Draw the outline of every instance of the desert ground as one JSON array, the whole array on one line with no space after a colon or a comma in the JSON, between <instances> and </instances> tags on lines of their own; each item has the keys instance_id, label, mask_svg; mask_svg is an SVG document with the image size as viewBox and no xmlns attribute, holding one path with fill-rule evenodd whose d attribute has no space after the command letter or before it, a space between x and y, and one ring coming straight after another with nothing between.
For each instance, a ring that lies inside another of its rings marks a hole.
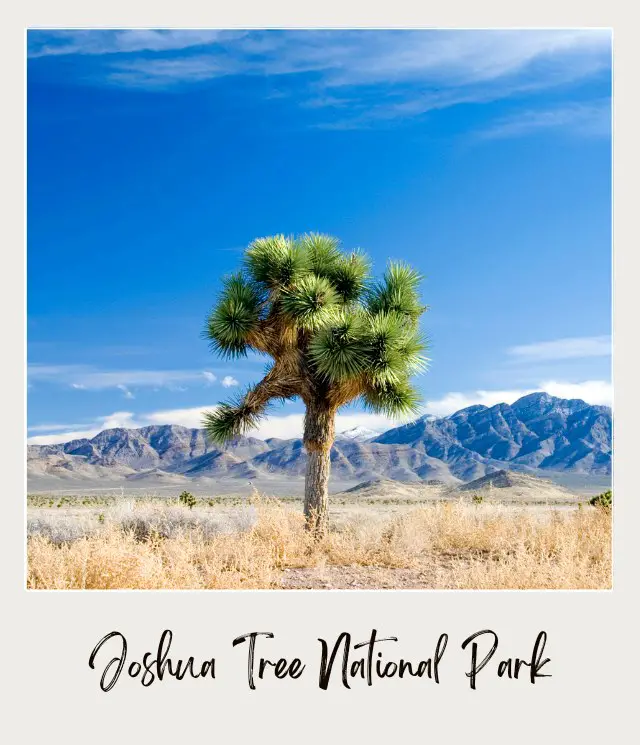
<instances>
[{"instance_id":1,"label":"desert ground","mask_svg":"<svg viewBox=\"0 0 640 745\"><path fill-rule=\"evenodd\" d=\"M316 542L305 532L300 497L266 494L198 496L190 508L176 497L151 493L84 495L37 494L28 497L27 510L28 554L27 587L31 589L605 589L611 586L611 510L590 506L587 497L548 481L509 472L504 478L470 488L382 481L368 482L332 495L330 502L330 529L326 538Z\"/></svg>"}]
</instances>

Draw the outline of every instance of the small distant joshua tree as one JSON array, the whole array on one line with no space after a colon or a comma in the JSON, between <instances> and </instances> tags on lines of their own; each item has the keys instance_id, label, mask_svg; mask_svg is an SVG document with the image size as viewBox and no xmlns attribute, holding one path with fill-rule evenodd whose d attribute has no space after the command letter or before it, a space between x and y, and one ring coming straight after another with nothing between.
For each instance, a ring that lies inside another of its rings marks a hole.
<instances>
[{"instance_id":1,"label":"small distant joshua tree","mask_svg":"<svg viewBox=\"0 0 640 745\"><path fill-rule=\"evenodd\" d=\"M241 271L225 278L222 292L208 319L205 333L214 352L226 358L239 358L251 350L270 356L273 361L262 380L233 401L219 404L215 410L205 414L204 426L209 438L220 445L255 428L271 401L300 397L306 406L303 440L308 457L305 485L304 511L308 528L320 536L326 531L331 448L335 437L335 415L339 408L357 399L372 411L395 417L419 413L420 397L409 381L412 375L427 368L426 343L419 330L419 318L425 310L417 293L421 277L414 269L400 262L390 262L382 281L372 281L368 256L358 251L342 253L338 239L326 235L308 234L295 239L280 235L257 239L247 247Z\"/></svg>"},{"instance_id":2,"label":"small distant joshua tree","mask_svg":"<svg viewBox=\"0 0 640 745\"><path fill-rule=\"evenodd\" d=\"M197 502L196 498L190 493L186 491L184 491L180 494L179 499L180 503L186 506L190 509L193 509Z\"/></svg>"},{"instance_id":3,"label":"small distant joshua tree","mask_svg":"<svg viewBox=\"0 0 640 745\"><path fill-rule=\"evenodd\" d=\"M593 506L601 507L607 509L611 509L613 499L612 494L612 490L608 490L596 496L595 496L589 500L589 504Z\"/></svg>"}]
</instances>

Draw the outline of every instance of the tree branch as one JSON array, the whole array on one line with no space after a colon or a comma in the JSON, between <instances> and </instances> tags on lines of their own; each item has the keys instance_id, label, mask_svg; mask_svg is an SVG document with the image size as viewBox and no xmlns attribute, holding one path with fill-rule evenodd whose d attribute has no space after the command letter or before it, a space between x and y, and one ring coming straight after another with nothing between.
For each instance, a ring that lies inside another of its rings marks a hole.
<instances>
[{"instance_id":1,"label":"tree branch","mask_svg":"<svg viewBox=\"0 0 640 745\"><path fill-rule=\"evenodd\" d=\"M281 365L276 364L259 383L252 387L240 398L230 402L221 403L215 411L204 413L204 423L206 434L212 441L223 444L229 440L245 434L259 424L269 403L274 399L287 399L300 393L299 381L285 370L281 370Z\"/></svg>"}]
</instances>

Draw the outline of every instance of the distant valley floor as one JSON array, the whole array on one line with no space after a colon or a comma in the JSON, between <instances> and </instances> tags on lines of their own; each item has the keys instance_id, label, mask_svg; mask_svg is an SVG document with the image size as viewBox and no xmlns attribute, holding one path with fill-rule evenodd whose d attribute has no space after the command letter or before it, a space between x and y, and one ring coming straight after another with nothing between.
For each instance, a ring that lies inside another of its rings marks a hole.
<instances>
[{"instance_id":1,"label":"distant valley floor","mask_svg":"<svg viewBox=\"0 0 640 745\"><path fill-rule=\"evenodd\" d=\"M89 496L123 496L143 498L158 497L169 498L178 496L184 489L198 497L248 497L257 492L266 496L272 496L302 499L304 492L304 477L268 478L251 481L244 479L195 479L177 483L145 481L143 486L127 479L111 480L62 481L58 478L34 477L28 479L28 494L58 496L62 495ZM390 498L407 492L413 494L423 493L426 499L438 498L444 488L447 493L453 493L453 486L441 485L442 489L433 484L417 482L406 482L382 479L365 482L332 478L329 485L330 494L348 496L349 500L360 501L364 493L361 488L372 485L367 491L373 491L382 499L388 494ZM578 474L567 472L557 473L545 471L529 475L535 482L551 482L578 495L591 496L611 488L611 476ZM495 498L500 498L498 489Z\"/></svg>"}]
</instances>

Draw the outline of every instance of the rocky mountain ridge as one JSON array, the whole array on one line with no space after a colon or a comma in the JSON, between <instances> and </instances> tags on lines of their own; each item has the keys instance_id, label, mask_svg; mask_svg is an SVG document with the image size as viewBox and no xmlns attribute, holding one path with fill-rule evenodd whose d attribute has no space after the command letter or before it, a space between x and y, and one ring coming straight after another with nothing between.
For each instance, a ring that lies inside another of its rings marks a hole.
<instances>
[{"instance_id":1,"label":"rocky mountain ridge","mask_svg":"<svg viewBox=\"0 0 640 745\"><path fill-rule=\"evenodd\" d=\"M451 483L467 482L505 468L533 472L566 472L603 476L611 473L612 419L610 407L589 405L583 401L559 399L544 393L533 393L510 405L502 403L491 407L471 406L444 418L423 417L380 434L360 428L338 435L332 449L332 476L342 481L362 481L380 478L409 482L435 480ZM154 425L132 430L123 428L106 430L90 439L74 440L63 444L28 447L28 474L30 479L49 478L131 480L155 479L178 483L201 478L258 480L273 478L303 477L306 465L306 456L301 439L261 439L240 436L221 448L207 442L203 430L173 425Z\"/></svg>"}]
</instances>

